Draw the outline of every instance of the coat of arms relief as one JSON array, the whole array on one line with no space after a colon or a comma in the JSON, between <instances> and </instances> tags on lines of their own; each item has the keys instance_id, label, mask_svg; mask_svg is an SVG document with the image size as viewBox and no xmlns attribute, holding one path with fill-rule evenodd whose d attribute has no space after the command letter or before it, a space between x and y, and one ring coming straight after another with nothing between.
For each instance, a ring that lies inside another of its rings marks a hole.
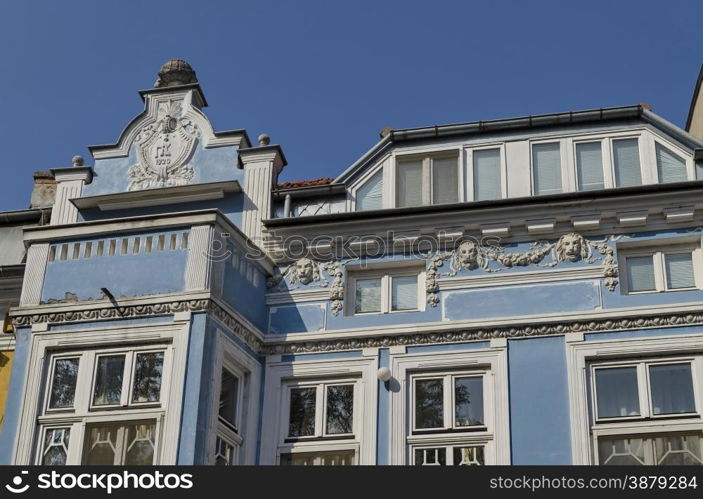
<instances>
[{"instance_id":1,"label":"coat of arms relief","mask_svg":"<svg viewBox=\"0 0 703 499\"><path fill-rule=\"evenodd\" d=\"M138 162L130 167L128 174L130 181L128 191L184 185L190 183L194 176L194 170L189 164L200 134L198 127L187 117L182 101L177 100L159 103L156 121L143 126L136 137Z\"/></svg>"}]
</instances>

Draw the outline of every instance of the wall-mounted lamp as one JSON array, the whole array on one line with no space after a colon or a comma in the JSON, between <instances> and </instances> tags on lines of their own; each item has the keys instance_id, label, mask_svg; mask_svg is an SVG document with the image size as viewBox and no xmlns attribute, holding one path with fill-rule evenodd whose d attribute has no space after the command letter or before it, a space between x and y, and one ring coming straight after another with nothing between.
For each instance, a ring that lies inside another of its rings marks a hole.
<instances>
[{"instance_id":1,"label":"wall-mounted lamp","mask_svg":"<svg viewBox=\"0 0 703 499\"><path fill-rule=\"evenodd\" d=\"M386 382L390 380L392 376L391 370L387 367L382 367L378 369L377 374L378 379L383 382Z\"/></svg>"}]
</instances>

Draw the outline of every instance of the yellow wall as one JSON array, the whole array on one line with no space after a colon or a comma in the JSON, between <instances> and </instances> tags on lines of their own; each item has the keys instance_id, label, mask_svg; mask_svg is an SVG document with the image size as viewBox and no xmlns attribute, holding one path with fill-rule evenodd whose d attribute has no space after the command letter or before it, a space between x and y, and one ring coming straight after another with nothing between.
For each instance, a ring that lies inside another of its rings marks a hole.
<instances>
[{"instance_id":1,"label":"yellow wall","mask_svg":"<svg viewBox=\"0 0 703 499\"><path fill-rule=\"evenodd\" d=\"M9 387L11 366L12 366L13 351L1 351L0 354L0 428L2 428L2 424L4 417L5 404Z\"/></svg>"}]
</instances>

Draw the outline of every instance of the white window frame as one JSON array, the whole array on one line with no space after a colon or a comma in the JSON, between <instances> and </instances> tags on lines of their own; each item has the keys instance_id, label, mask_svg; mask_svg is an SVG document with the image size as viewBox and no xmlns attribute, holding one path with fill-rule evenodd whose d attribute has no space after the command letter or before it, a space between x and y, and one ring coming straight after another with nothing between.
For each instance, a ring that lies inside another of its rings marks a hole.
<instances>
[{"instance_id":1,"label":"white window frame","mask_svg":"<svg viewBox=\"0 0 703 499\"><path fill-rule=\"evenodd\" d=\"M562 194L569 191L573 183L573 176L572 169L569 160L569 155L567 151L567 147L569 143L569 138L565 139L558 137L544 138L529 140L528 148L530 171L530 191L532 195L537 196ZM545 194L537 194L535 187L535 177L534 156L533 149L535 145L546 145L548 144L556 144L559 146L560 158L561 190L559 193Z\"/></svg>"},{"instance_id":2,"label":"white window frame","mask_svg":"<svg viewBox=\"0 0 703 499\"><path fill-rule=\"evenodd\" d=\"M422 202L419 206L430 206L435 205L433 198L433 185L432 162L436 159L446 159L451 158L456 159L457 175L457 203L464 201L464 172L461 164L462 156L460 148L446 148L441 150L394 154L393 157L392 168L393 172L392 179L392 201L394 207L400 207L398 203L398 193L397 183L398 177L398 171L403 161L421 160L422 164Z\"/></svg>"},{"instance_id":3,"label":"white window frame","mask_svg":"<svg viewBox=\"0 0 703 499\"><path fill-rule=\"evenodd\" d=\"M625 338L621 339L584 341L584 333L568 333L566 337L566 352L571 421L572 465L589 465L598 463L597 442L598 437L637 434L641 435L662 433L666 434L695 431L703 431L703 419L701 413L703 366L700 354L703 349L703 334L686 334L645 338ZM636 362L642 359L655 363L661 356L668 361L684 360L697 357L692 373L698 416L685 415L681 417L674 415L645 419L639 418L625 418L606 423L594 422L596 414L592 405L589 386L590 364L606 364L611 361L613 366L628 362L624 359L639 357Z\"/></svg>"},{"instance_id":4,"label":"white window frame","mask_svg":"<svg viewBox=\"0 0 703 499\"><path fill-rule=\"evenodd\" d=\"M376 430L378 381L376 377L377 363L376 351L358 358L342 358L331 361L327 359L309 359L283 363L280 356L269 357L265 379L265 394L262 423L263 427L271 430L262 433L261 448L261 464L279 464L281 454L293 453L326 452L351 450L355 452L354 463L364 465L376 464ZM294 441L288 441L288 388L291 383L316 383L341 384L337 381L354 379L356 384L354 412L353 416L354 434L352 438L332 436L322 439L298 438Z\"/></svg>"},{"instance_id":5,"label":"white window frame","mask_svg":"<svg viewBox=\"0 0 703 499\"><path fill-rule=\"evenodd\" d=\"M507 341L503 339L492 339L488 348L468 350L463 352L449 351L430 353L397 353L392 356L391 369L393 376L400 384L400 389L391 392L391 441L391 464L398 465L412 464L414 457L414 449L419 448L450 446L468 446L483 445L485 464L510 464L510 436L507 369ZM484 427L462 427L463 431L449 432L429 432L413 433L414 421L413 388L411 384L411 375L418 375L455 372L484 372Z\"/></svg>"},{"instance_id":6,"label":"white window frame","mask_svg":"<svg viewBox=\"0 0 703 499\"><path fill-rule=\"evenodd\" d=\"M642 244L618 246L617 252L619 269L621 269L621 294L634 295L684 291L703 289L703 253L699 238L692 239L688 238L683 240L675 239L649 241L646 245ZM695 285L693 287L669 289L666 277L665 256L676 254L691 254ZM655 282L655 290L630 291L630 283L628 278L627 263L628 258L645 256L652 257Z\"/></svg>"},{"instance_id":7,"label":"white window frame","mask_svg":"<svg viewBox=\"0 0 703 499\"><path fill-rule=\"evenodd\" d=\"M22 401L18 433L14 450L13 463L20 465L35 464L39 462L43 443L44 427L71 427L68 464L81 464L86 426L96 423L125 423L150 420L156 422L155 464L176 464L188 340L190 328L190 312L174 314L174 322L165 324L113 327L95 327L65 331L49 331L46 324L33 325L32 344L27 363L26 397ZM91 392L77 388L74 403L74 409L43 412L48 405L47 396L51 380L48 376L52 369L45 369L53 353L100 352L115 349L125 350L122 345L134 345L134 349L164 349L165 353L162 375L161 395L159 404L148 403L144 406L134 406L95 410L89 408L92 398L92 381L93 369L79 368L77 387L91 385Z\"/></svg>"},{"instance_id":8,"label":"white window frame","mask_svg":"<svg viewBox=\"0 0 703 499\"><path fill-rule=\"evenodd\" d=\"M651 146L651 156L653 159L653 164L654 170L653 174L657 180L657 183L661 183L661 179L659 177L659 169L656 160L656 146L658 145L667 149L684 160L688 181L696 180L695 162L692 154L681 147L670 142L662 140L660 137L652 133Z\"/></svg>"},{"instance_id":9,"label":"white window frame","mask_svg":"<svg viewBox=\"0 0 703 499\"><path fill-rule=\"evenodd\" d=\"M574 191L579 192L589 192L581 190L578 181L578 164L576 150L578 145L594 143L599 143L601 147L601 163L603 179L603 189L614 187L614 172L612 164L611 145L611 141L604 137L576 137L571 142L570 153L571 151L571 160L573 167Z\"/></svg>"},{"instance_id":10,"label":"white window frame","mask_svg":"<svg viewBox=\"0 0 703 499\"><path fill-rule=\"evenodd\" d=\"M376 173L381 172L382 191L383 195L382 204L382 209L391 208L396 205L391 199L389 183L390 181L390 174L386 165L389 161L390 155L379 161L377 165L365 172L359 178L347 191L347 211L352 212L357 212L357 193Z\"/></svg>"},{"instance_id":11,"label":"white window frame","mask_svg":"<svg viewBox=\"0 0 703 499\"><path fill-rule=\"evenodd\" d=\"M425 295L425 272L424 268L416 265L411 266L408 265L398 266L379 268L372 270L357 270L349 269L348 276L347 296L345 309L348 316L357 316L391 314L424 311L426 302ZM396 277L412 277L417 276L417 307L414 309L392 310L392 279ZM366 312L356 312L356 281L366 279L381 279L381 298L380 311Z\"/></svg>"},{"instance_id":12,"label":"white window frame","mask_svg":"<svg viewBox=\"0 0 703 499\"><path fill-rule=\"evenodd\" d=\"M465 163L464 174L466 181L464 199L471 202L476 201L475 197L476 187L474 177L473 153L477 151L492 150L498 149L500 157L500 190L501 194L499 199L504 199L508 197L507 163L506 159L505 142L498 142L494 143L487 143L464 148Z\"/></svg>"}]
</instances>

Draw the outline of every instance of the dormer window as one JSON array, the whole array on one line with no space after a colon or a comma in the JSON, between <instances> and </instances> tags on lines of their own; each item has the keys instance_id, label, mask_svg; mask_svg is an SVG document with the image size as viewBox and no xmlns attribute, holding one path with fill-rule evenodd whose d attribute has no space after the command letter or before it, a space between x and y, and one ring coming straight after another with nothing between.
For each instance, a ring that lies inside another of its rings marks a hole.
<instances>
[{"instance_id":1,"label":"dormer window","mask_svg":"<svg viewBox=\"0 0 703 499\"><path fill-rule=\"evenodd\" d=\"M688 180L688 176L686 162L684 159L667 148L658 143L655 146L657 171L660 184L661 183L679 182Z\"/></svg>"},{"instance_id":2,"label":"dormer window","mask_svg":"<svg viewBox=\"0 0 703 499\"><path fill-rule=\"evenodd\" d=\"M459 187L458 157L456 153L427 156L416 156L405 158L398 158L396 173L396 207L406 207L459 202Z\"/></svg>"},{"instance_id":3,"label":"dormer window","mask_svg":"<svg viewBox=\"0 0 703 499\"><path fill-rule=\"evenodd\" d=\"M642 176L640 164L639 146L639 142L637 138L630 138L626 139L612 140L614 173L616 187L626 187L642 185Z\"/></svg>"},{"instance_id":4,"label":"dormer window","mask_svg":"<svg viewBox=\"0 0 703 499\"><path fill-rule=\"evenodd\" d=\"M556 194L562 192L561 159L560 142L552 142L550 143L541 143L532 145L532 158L533 190L534 194L539 195Z\"/></svg>"},{"instance_id":5,"label":"dormer window","mask_svg":"<svg viewBox=\"0 0 703 499\"><path fill-rule=\"evenodd\" d=\"M383 208L383 171L382 169L378 171L360 187L356 190L356 210L361 211L381 209Z\"/></svg>"}]
</instances>

